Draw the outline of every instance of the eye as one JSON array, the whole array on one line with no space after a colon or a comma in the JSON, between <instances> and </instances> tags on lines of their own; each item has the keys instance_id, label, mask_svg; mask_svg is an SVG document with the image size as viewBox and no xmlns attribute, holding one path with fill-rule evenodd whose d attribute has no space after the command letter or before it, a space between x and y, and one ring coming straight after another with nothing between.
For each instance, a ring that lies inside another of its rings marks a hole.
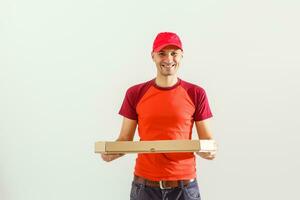
<instances>
[{"instance_id":1,"label":"eye","mask_svg":"<svg viewBox=\"0 0 300 200\"><path fill-rule=\"evenodd\" d=\"M170 54L174 57L178 55L178 53L177 52L173 52Z\"/></svg>"},{"instance_id":2,"label":"eye","mask_svg":"<svg viewBox=\"0 0 300 200\"><path fill-rule=\"evenodd\" d=\"M164 52L158 52L158 55L162 57L166 56L166 53Z\"/></svg>"}]
</instances>

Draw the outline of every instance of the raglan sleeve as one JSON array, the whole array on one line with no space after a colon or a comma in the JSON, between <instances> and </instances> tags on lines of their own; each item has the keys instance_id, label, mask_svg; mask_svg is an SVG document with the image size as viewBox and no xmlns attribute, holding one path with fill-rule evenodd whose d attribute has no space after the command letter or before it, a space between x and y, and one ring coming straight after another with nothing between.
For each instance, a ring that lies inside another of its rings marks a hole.
<instances>
[{"instance_id":1,"label":"raglan sleeve","mask_svg":"<svg viewBox=\"0 0 300 200\"><path fill-rule=\"evenodd\" d=\"M119 114L125 117L133 120L137 120L138 118L138 116L136 110L136 98L137 94L136 93L135 88L129 88L126 92L123 102L119 111Z\"/></svg>"},{"instance_id":2,"label":"raglan sleeve","mask_svg":"<svg viewBox=\"0 0 300 200\"><path fill-rule=\"evenodd\" d=\"M196 88L195 95L195 106L194 121L201 121L209 118L213 116L211 111L208 99L206 93L204 89L199 87L200 88Z\"/></svg>"}]
</instances>

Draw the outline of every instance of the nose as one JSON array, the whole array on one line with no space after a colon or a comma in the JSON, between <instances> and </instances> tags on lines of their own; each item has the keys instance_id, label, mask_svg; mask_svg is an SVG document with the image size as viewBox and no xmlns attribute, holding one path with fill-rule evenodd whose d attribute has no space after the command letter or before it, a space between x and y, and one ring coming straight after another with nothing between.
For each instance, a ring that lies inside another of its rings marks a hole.
<instances>
[{"instance_id":1,"label":"nose","mask_svg":"<svg viewBox=\"0 0 300 200\"><path fill-rule=\"evenodd\" d=\"M170 53L166 55L164 59L164 62L171 63L173 61L173 57Z\"/></svg>"}]
</instances>

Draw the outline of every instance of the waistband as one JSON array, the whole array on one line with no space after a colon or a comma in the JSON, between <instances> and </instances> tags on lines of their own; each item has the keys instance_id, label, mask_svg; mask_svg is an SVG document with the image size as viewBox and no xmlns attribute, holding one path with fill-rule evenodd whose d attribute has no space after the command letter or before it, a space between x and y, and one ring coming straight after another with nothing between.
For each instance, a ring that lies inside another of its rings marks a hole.
<instances>
[{"instance_id":1,"label":"waistband","mask_svg":"<svg viewBox=\"0 0 300 200\"><path fill-rule=\"evenodd\" d=\"M167 180L155 181L143 178L143 177L138 176L134 175L134 182L138 183L143 184L146 186L153 187L157 187L161 189L169 189L179 187L185 187L189 185L192 182L196 181L196 178L192 179L184 180Z\"/></svg>"}]
</instances>

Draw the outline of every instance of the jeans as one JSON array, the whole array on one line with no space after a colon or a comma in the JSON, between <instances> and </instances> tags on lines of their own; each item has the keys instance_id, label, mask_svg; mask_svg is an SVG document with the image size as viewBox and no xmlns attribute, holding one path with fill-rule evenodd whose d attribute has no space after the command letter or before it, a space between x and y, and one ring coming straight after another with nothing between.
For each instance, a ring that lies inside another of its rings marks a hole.
<instances>
[{"instance_id":1,"label":"jeans","mask_svg":"<svg viewBox=\"0 0 300 200\"><path fill-rule=\"evenodd\" d=\"M182 182L179 187L168 189L161 189L157 187L150 187L140 183L137 183L133 181L132 184L130 195L130 200L201 200L200 195L198 184L196 179L192 182L188 184L190 185L184 186Z\"/></svg>"}]
</instances>

